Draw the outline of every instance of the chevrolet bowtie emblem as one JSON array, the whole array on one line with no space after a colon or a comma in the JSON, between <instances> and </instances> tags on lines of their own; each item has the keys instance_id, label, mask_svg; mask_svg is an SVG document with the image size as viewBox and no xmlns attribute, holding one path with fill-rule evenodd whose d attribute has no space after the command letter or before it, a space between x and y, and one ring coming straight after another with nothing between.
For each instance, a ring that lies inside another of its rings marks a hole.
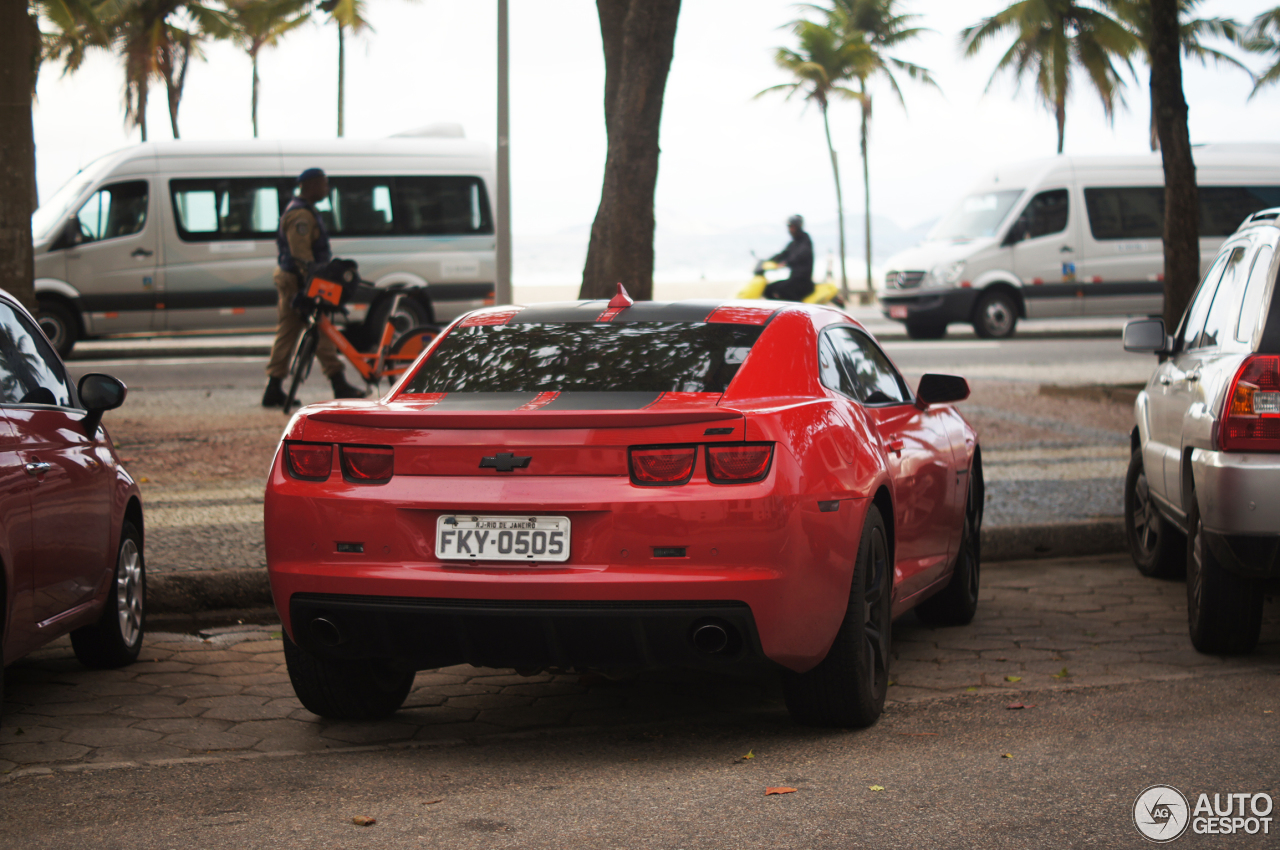
<instances>
[{"instance_id":1,"label":"chevrolet bowtie emblem","mask_svg":"<svg viewBox=\"0 0 1280 850\"><path fill-rule=\"evenodd\" d=\"M492 468L500 472L510 472L517 468L527 468L531 460L531 456L520 457L508 452L482 458L479 468Z\"/></svg>"}]
</instances>

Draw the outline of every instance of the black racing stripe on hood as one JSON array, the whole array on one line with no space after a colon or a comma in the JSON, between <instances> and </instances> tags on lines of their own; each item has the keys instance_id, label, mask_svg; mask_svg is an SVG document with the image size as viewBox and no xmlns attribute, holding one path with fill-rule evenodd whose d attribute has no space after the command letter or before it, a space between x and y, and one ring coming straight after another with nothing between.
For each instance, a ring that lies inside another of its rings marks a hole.
<instances>
[{"instance_id":1,"label":"black racing stripe on hood","mask_svg":"<svg viewBox=\"0 0 1280 850\"><path fill-rule=\"evenodd\" d=\"M611 321L615 324L633 322L704 322L714 310L725 302L716 300L661 302L641 301L619 312ZM608 300L554 303L528 306L511 319L508 324L525 324L587 322L596 322L608 308Z\"/></svg>"},{"instance_id":2,"label":"black racing stripe on hood","mask_svg":"<svg viewBox=\"0 0 1280 850\"><path fill-rule=\"evenodd\" d=\"M430 408L430 412L441 411L512 411L534 400L540 393L522 392L461 392L450 393Z\"/></svg>"},{"instance_id":3,"label":"black racing stripe on hood","mask_svg":"<svg viewBox=\"0 0 1280 850\"><path fill-rule=\"evenodd\" d=\"M548 411L563 410L636 410L644 408L661 398L662 392L614 392L570 391L560 393L556 399L539 409Z\"/></svg>"}]
</instances>

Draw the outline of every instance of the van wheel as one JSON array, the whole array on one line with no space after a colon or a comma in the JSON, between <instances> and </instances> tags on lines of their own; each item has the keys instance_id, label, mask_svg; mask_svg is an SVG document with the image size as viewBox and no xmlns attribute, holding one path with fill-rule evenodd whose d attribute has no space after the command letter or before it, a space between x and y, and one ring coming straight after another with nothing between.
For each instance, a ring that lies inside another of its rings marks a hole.
<instances>
[{"instance_id":1,"label":"van wheel","mask_svg":"<svg viewBox=\"0 0 1280 850\"><path fill-rule=\"evenodd\" d=\"M394 293L377 300L371 307L363 326L364 350L370 350L377 346L381 339L384 326L390 317L395 326L394 339L402 335L407 331L418 326L431 324L431 310L424 298L413 292L408 292L400 301L395 314L391 315L391 307L394 300Z\"/></svg>"},{"instance_id":2,"label":"van wheel","mask_svg":"<svg viewBox=\"0 0 1280 850\"><path fill-rule=\"evenodd\" d=\"M1006 291L998 289L985 293L977 302L972 323L978 337L986 339L1004 339L1013 335L1018 319L1017 305L1013 297Z\"/></svg>"},{"instance_id":3,"label":"van wheel","mask_svg":"<svg viewBox=\"0 0 1280 850\"><path fill-rule=\"evenodd\" d=\"M1253 650L1260 636L1263 608L1263 595L1261 583L1232 573L1217 560L1208 544L1199 515L1198 503L1193 491L1188 512L1187 571L1188 618L1191 641L1198 652L1209 654L1246 654Z\"/></svg>"},{"instance_id":4,"label":"van wheel","mask_svg":"<svg viewBox=\"0 0 1280 850\"><path fill-rule=\"evenodd\" d=\"M38 306L35 318L39 326L61 357L67 358L78 338L78 324L72 311L60 302L52 299L38 299Z\"/></svg>"},{"instance_id":5,"label":"van wheel","mask_svg":"<svg viewBox=\"0 0 1280 850\"><path fill-rule=\"evenodd\" d=\"M940 321L914 320L906 320L905 327L908 337L915 340L930 340L943 338L947 332L947 323Z\"/></svg>"}]
</instances>

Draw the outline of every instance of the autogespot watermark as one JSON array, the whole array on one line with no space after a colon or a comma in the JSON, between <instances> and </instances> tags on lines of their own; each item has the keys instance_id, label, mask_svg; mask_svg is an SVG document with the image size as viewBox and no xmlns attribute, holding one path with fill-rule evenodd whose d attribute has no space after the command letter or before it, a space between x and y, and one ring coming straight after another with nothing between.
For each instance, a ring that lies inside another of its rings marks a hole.
<instances>
[{"instance_id":1,"label":"autogespot watermark","mask_svg":"<svg viewBox=\"0 0 1280 850\"><path fill-rule=\"evenodd\" d=\"M1274 802L1269 794L1261 792L1199 793L1194 805L1177 789L1167 785L1153 785L1143 790L1134 802L1133 822L1143 836L1157 843L1168 843L1180 837L1189 829L1196 835L1270 835Z\"/></svg>"}]
</instances>

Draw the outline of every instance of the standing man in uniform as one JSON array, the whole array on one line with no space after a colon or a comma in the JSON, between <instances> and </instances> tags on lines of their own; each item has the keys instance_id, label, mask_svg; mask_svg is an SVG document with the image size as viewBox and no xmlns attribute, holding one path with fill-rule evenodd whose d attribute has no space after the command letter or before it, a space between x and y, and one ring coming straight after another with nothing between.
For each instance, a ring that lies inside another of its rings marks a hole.
<instances>
[{"instance_id":1,"label":"standing man in uniform","mask_svg":"<svg viewBox=\"0 0 1280 850\"><path fill-rule=\"evenodd\" d=\"M789 279L767 285L763 294L766 299L794 301L801 302L815 290L812 275L814 256L810 237L803 229L803 218L799 215L793 215L786 221L792 240L784 250L770 259L774 262L787 267L791 273Z\"/></svg>"},{"instance_id":2,"label":"standing man in uniform","mask_svg":"<svg viewBox=\"0 0 1280 850\"><path fill-rule=\"evenodd\" d=\"M278 293L278 325L267 368L268 381L262 400L263 407L280 407L287 399L281 383L288 373L293 350L305 324L292 305L310 265L328 263L332 258L328 235L313 204L329 196L328 178L320 168L308 168L297 179L299 190L282 214L277 239L279 265L273 277ZM315 352L324 374L330 381L335 398L363 398L367 393L347 382L334 343L322 335Z\"/></svg>"}]
</instances>

